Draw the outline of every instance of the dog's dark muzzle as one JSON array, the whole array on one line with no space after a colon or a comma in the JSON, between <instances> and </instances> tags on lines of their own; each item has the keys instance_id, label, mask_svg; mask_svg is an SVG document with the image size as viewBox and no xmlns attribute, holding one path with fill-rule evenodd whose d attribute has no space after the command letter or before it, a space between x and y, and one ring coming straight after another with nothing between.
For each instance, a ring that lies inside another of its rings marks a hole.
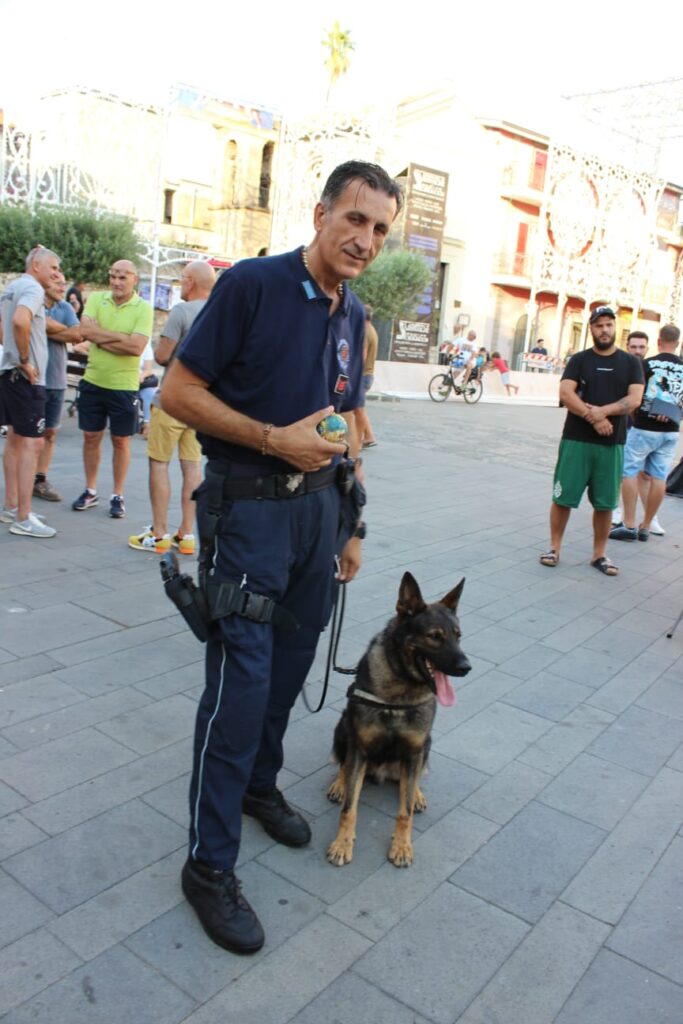
<instances>
[{"instance_id":1,"label":"dog's dark muzzle","mask_svg":"<svg viewBox=\"0 0 683 1024\"><path fill-rule=\"evenodd\" d=\"M418 660L423 678L435 695L437 690L432 670L437 670L450 677L462 677L468 674L472 667L467 658L461 651L448 659L431 660L423 656Z\"/></svg>"},{"instance_id":2,"label":"dog's dark muzzle","mask_svg":"<svg viewBox=\"0 0 683 1024\"><path fill-rule=\"evenodd\" d=\"M467 658L462 654L457 660L455 669L449 672L450 676L461 677L467 675L471 670L472 667Z\"/></svg>"}]
</instances>

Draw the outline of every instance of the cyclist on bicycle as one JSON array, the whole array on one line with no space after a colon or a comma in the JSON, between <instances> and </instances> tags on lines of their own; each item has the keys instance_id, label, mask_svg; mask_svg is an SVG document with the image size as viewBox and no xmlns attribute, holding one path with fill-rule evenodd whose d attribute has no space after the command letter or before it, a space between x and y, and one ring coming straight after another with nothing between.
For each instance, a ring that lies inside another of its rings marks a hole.
<instances>
[{"instance_id":1,"label":"cyclist on bicycle","mask_svg":"<svg viewBox=\"0 0 683 1024\"><path fill-rule=\"evenodd\" d=\"M475 352L473 344L471 355L467 362L465 373L461 385L463 388L469 383L470 379L479 379L482 369L489 360L488 353L485 347L481 347ZM472 330L468 335L468 340L471 336L473 343L476 338L476 333Z\"/></svg>"},{"instance_id":2,"label":"cyclist on bicycle","mask_svg":"<svg viewBox=\"0 0 683 1024\"><path fill-rule=\"evenodd\" d=\"M450 363L453 373L454 380L459 375L454 371L460 371L463 367L467 367L474 355L474 347L476 339L476 332L470 331L466 337L457 339L454 343L457 346L452 353Z\"/></svg>"}]
</instances>

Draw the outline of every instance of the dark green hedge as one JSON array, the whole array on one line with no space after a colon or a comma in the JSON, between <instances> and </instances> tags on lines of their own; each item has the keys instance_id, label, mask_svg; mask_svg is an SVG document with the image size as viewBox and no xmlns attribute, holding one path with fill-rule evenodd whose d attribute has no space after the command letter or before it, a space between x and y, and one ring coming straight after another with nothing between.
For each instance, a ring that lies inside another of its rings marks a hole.
<instances>
[{"instance_id":1,"label":"dark green hedge","mask_svg":"<svg viewBox=\"0 0 683 1024\"><path fill-rule=\"evenodd\" d=\"M67 278L97 284L106 284L108 270L114 260L125 259L136 261L141 249L141 243L135 234L132 219L108 214L99 215L88 209L70 209L40 208L32 211L27 207L0 206L0 272L23 272L26 256L32 247L40 243L60 255L63 270Z\"/></svg>"}]
</instances>

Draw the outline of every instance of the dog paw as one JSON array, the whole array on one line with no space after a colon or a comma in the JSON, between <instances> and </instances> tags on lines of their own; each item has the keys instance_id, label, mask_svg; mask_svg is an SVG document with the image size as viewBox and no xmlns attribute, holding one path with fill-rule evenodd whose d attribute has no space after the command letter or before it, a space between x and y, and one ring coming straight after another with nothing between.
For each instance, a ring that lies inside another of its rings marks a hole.
<instances>
[{"instance_id":1,"label":"dog paw","mask_svg":"<svg viewBox=\"0 0 683 1024\"><path fill-rule=\"evenodd\" d=\"M336 866L342 866L351 862L353 854L353 839L337 837L329 846L327 852L327 860L332 864Z\"/></svg>"},{"instance_id":2,"label":"dog paw","mask_svg":"<svg viewBox=\"0 0 683 1024\"><path fill-rule=\"evenodd\" d=\"M345 786L336 778L329 787L327 793L327 797L331 802L342 803L345 797Z\"/></svg>"},{"instance_id":3,"label":"dog paw","mask_svg":"<svg viewBox=\"0 0 683 1024\"><path fill-rule=\"evenodd\" d=\"M420 813L427 809L427 801L421 790L417 787L415 794L413 807L414 813Z\"/></svg>"},{"instance_id":4,"label":"dog paw","mask_svg":"<svg viewBox=\"0 0 683 1024\"><path fill-rule=\"evenodd\" d=\"M413 863L413 849L411 841L393 839L387 858L396 866L401 868L408 867Z\"/></svg>"}]
</instances>

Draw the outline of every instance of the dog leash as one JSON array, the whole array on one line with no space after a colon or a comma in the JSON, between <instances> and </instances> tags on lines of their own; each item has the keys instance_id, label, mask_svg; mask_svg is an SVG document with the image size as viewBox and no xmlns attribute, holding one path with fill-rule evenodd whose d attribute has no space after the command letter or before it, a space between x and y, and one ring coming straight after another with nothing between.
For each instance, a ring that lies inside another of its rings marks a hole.
<instances>
[{"instance_id":1,"label":"dog leash","mask_svg":"<svg viewBox=\"0 0 683 1024\"><path fill-rule=\"evenodd\" d=\"M302 694L305 706L310 713L319 713L324 705L327 693L331 671L346 675L356 675L357 667L351 668L344 668L337 665L337 656L345 612L346 598L346 582L340 582L337 588L332 614L330 641L328 652L321 696L317 707L313 707L308 699L305 684L302 690Z\"/></svg>"}]
</instances>

